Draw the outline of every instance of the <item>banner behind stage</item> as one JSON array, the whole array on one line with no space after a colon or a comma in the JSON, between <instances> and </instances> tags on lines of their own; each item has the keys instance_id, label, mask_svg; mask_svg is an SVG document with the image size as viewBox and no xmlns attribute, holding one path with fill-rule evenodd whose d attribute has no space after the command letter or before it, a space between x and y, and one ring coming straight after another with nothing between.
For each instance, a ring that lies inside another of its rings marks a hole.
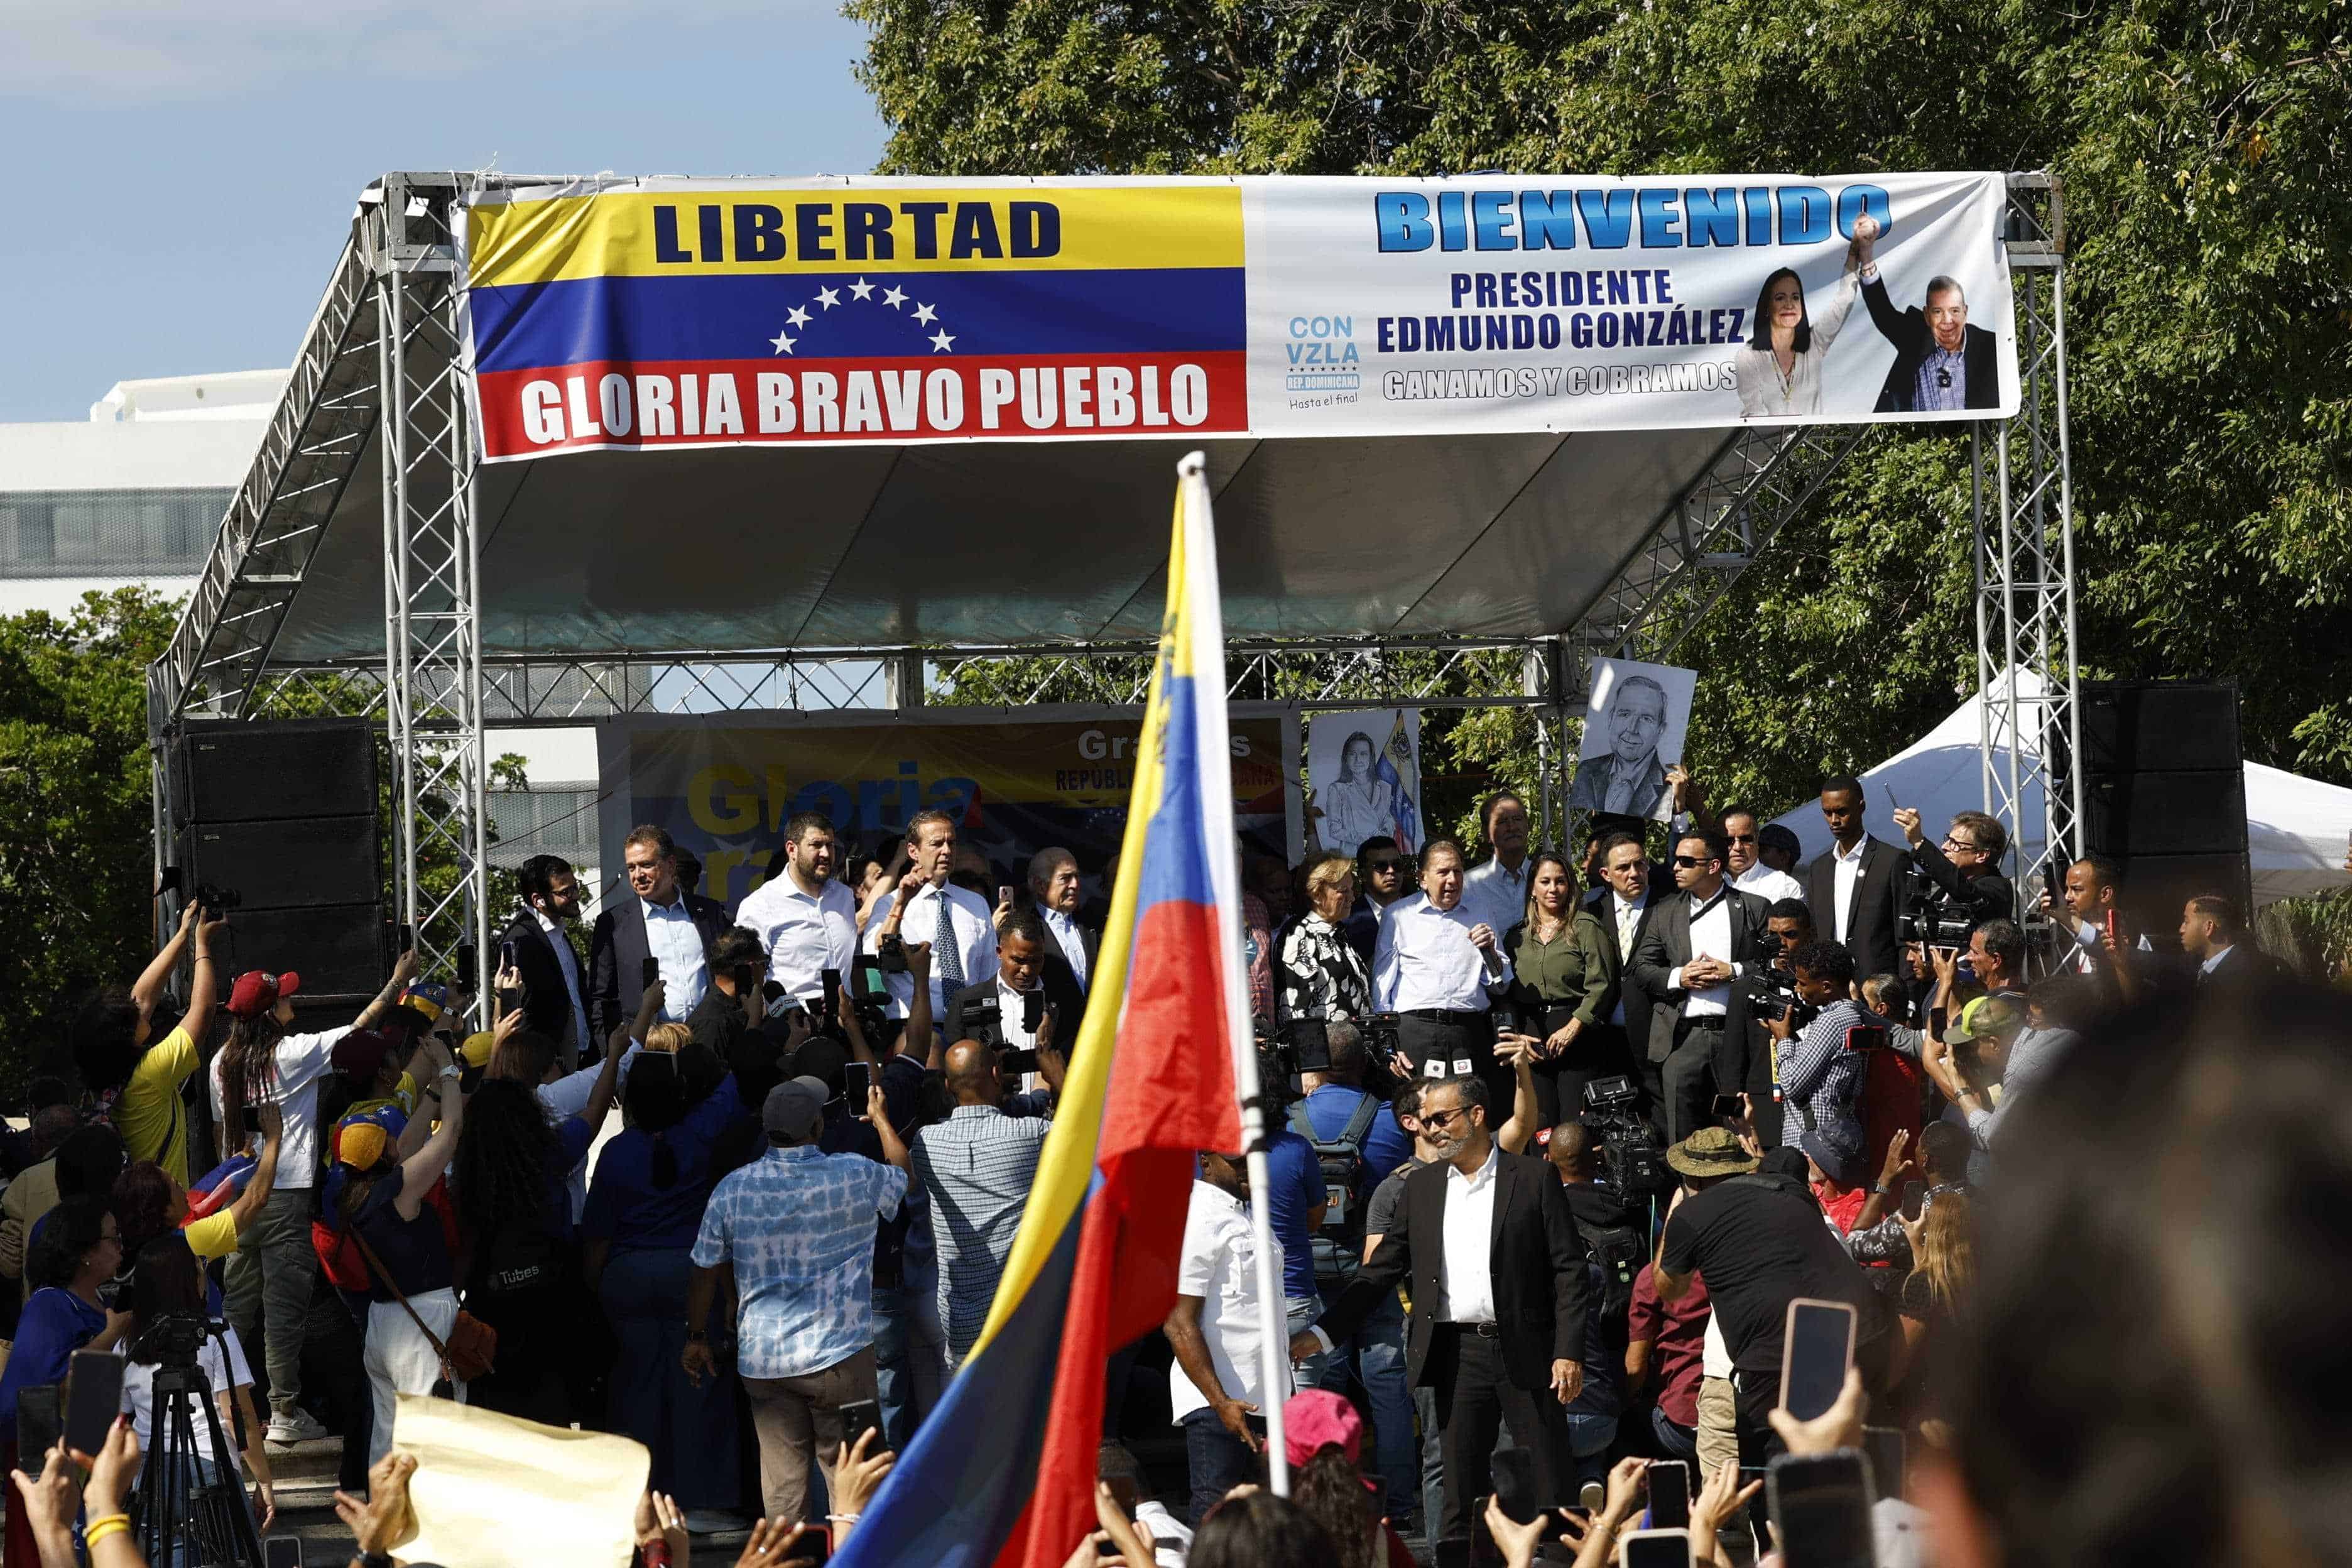
<instances>
[{"instance_id":1,"label":"banner behind stage","mask_svg":"<svg viewBox=\"0 0 2352 1568\"><path fill-rule=\"evenodd\" d=\"M606 793L599 823L605 867L619 868L623 838L636 823L656 824L705 862L701 890L732 908L760 882L787 818L805 809L824 812L844 837L871 849L920 810L945 809L956 815L961 844L976 848L1016 884L1025 878L1027 856L1050 844L1073 849L1090 882L1120 841L1141 719L1139 714L1048 721L767 723L736 718L701 722L624 718L598 725L599 772ZM1296 718L1234 716L1232 773L1238 828L1274 851L1295 837Z\"/></svg>"},{"instance_id":2,"label":"banner behind stage","mask_svg":"<svg viewBox=\"0 0 2352 1568\"><path fill-rule=\"evenodd\" d=\"M473 413L485 461L614 447L1236 434L1296 437L1725 426L1740 423L1961 419L2015 412L2018 381L2000 174L1917 174L1863 176L1339 178L713 181L603 179L478 195L460 226Z\"/></svg>"}]
</instances>

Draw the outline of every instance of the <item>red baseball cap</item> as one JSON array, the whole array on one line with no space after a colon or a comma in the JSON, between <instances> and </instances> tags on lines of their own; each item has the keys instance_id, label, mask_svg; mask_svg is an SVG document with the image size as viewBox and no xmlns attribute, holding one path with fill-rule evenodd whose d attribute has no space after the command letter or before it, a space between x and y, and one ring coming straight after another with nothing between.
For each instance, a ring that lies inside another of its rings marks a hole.
<instances>
[{"instance_id":1,"label":"red baseball cap","mask_svg":"<svg viewBox=\"0 0 2352 1568\"><path fill-rule=\"evenodd\" d=\"M277 975L254 970L238 976L234 983L226 1009L233 1015L243 1017L254 1017L274 1006L278 1000L299 994L299 975L291 972Z\"/></svg>"}]
</instances>

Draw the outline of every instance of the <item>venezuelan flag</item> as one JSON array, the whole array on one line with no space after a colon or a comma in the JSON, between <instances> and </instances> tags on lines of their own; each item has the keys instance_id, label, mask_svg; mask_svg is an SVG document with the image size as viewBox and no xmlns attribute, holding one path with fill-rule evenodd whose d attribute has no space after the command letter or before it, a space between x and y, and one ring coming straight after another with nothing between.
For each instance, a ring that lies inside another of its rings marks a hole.
<instances>
[{"instance_id":1,"label":"venezuelan flag","mask_svg":"<svg viewBox=\"0 0 2352 1568\"><path fill-rule=\"evenodd\" d=\"M974 1350L835 1560L844 1568L1057 1568L1094 1519L1093 1493L1108 1358L1171 1310L1196 1150L1241 1147L1235 1085L1252 1040L1244 990L1217 572L1202 457L1194 452L1181 464L1167 605L1112 906L1085 1016L1032 1193L992 1309Z\"/></svg>"}]
</instances>

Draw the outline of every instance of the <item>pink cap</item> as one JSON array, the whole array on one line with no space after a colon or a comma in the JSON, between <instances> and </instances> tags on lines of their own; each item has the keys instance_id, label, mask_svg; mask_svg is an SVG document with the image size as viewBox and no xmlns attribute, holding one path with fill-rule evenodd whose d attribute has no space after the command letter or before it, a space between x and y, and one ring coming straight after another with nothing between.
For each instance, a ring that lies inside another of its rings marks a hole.
<instances>
[{"instance_id":1,"label":"pink cap","mask_svg":"<svg viewBox=\"0 0 2352 1568\"><path fill-rule=\"evenodd\" d=\"M1327 1444L1338 1444L1350 1462L1360 1462L1364 1428L1362 1419L1353 1405L1344 1397L1328 1390L1310 1389L1296 1394L1283 1405L1286 1458L1292 1468L1302 1467Z\"/></svg>"}]
</instances>

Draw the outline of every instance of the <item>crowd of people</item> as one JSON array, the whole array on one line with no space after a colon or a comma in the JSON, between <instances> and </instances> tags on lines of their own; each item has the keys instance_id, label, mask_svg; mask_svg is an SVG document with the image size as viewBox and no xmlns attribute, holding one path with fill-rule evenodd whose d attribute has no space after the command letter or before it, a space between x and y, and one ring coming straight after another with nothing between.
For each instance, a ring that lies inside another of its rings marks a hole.
<instances>
[{"instance_id":1,"label":"crowd of people","mask_svg":"<svg viewBox=\"0 0 2352 1568\"><path fill-rule=\"evenodd\" d=\"M2244 1019L2280 1013L2311 1096L2346 1074L2317 1043L2344 1033L2259 953L2228 897L2189 899L2170 953L2118 919L2119 868L2084 858L2046 897L2038 947L2020 923L1999 821L1965 812L1935 841L1900 808L1881 840L1862 784L1832 777L1820 794L1832 847L1802 866L1792 837L1675 769L1664 862L1641 822L1593 820L1574 858L1536 845L1526 802L1506 791L1482 806L1482 861L1450 838L1287 861L1243 848L1244 954L1274 1126L1265 1147L1282 1321L1262 1311L1244 1152L1201 1150L1172 1312L1107 1367L1101 1534L1071 1561L1392 1563L1567 1552L1597 1563L1638 1521L1654 1464L1681 1465L1694 1561L1740 1560L1771 1543L1757 1487L1781 1456L1871 1450L1884 1558L1940 1484L2019 1562L2017 1501L1985 1491L2043 1450L1982 1381L2039 1362L2031 1324L2020 1254L2051 1255L2099 1215L2011 1188L2015 1169L2078 1170L2083 1156L2048 1142L2103 1114L2080 1076L2114 1034L2169 1016L2168 1080L2133 1085L2147 1116L2214 1118L2204 1148L2282 1093L2194 1052L2182 1018L2273 1048ZM625 879L579 945L583 889L562 860L528 860L481 998L396 965L380 994L347 1020L305 1017L296 974L220 973L226 920L194 904L139 979L93 997L74 1025L75 1081L36 1082L0 1214L14 1342L0 1384L0 1445L16 1445L20 1396L59 1381L77 1350L124 1354L123 1427L100 1455L13 1451L6 1563L59 1565L60 1527L121 1568L121 1504L154 1429L152 1388L164 1324L214 1324L201 1355L223 1436L193 1474L215 1487L244 1479L264 1529L275 1510L269 1457L308 1439L339 1438L345 1510L372 1568L412 1530L393 1417L399 1394L437 1394L532 1420L627 1433L652 1454L644 1554L682 1565L696 1537L751 1529L745 1563L793 1562L814 1529L839 1542L980 1336L1049 1131L1101 936L1076 856L1040 849L1013 891L940 812L920 813L884 854L856 858L823 816L793 816L763 882L730 918L656 826L628 835ZM2168 1303L2183 1336L2245 1334L2242 1384L2272 1377L2253 1307L2204 1316L2132 1194L2103 1250ZM1852 1384L1835 1409L1798 1421L1780 1405L1790 1302L1850 1313ZM1264 1493L1266 1408L1283 1401L1291 1499ZM1176 1439L1185 1489L1161 1504L1136 1458ZM2255 1430L2256 1394L2236 1384L2230 1432ZM1289 1347L1280 1386L1265 1385L1265 1335ZM2084 1522L2080 1539L2105 1549L2130 1531ZM1999 1268L1992 1218L2017 1225ZM2286 1201L2242 1176L2247 1205ZM2205 1165L2194 1205L2219 1211Z\"/></svg>"}]
</instances>

